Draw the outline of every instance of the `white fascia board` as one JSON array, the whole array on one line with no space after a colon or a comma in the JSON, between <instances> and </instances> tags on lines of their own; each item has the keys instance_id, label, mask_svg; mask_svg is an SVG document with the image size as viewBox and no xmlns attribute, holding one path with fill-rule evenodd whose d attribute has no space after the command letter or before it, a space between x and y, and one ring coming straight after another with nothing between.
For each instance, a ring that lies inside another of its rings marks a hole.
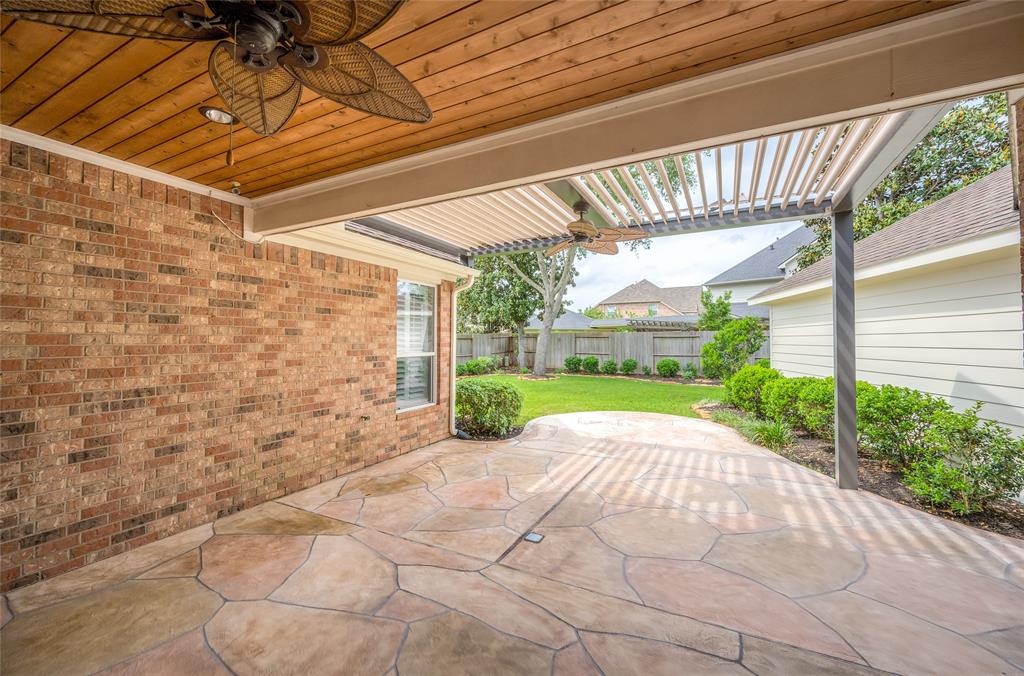
<instances>
[{"instance_id":1,"label":"white fascia board","mask_svg":"<svg viewBox=\"0 0 1024 676\"><path fill-rule=\"evenodd\" d=\"M964 240L911 255L855 270L855 281L866 280L952 260L1004 248L1020 246L1020 234L1015 228ZM763 305L831 288L832 280L831 276L771 294L756 296L746 301L750 305Z\"/></svg>"},{"instance_id":2,"label":"white fascia board","mask_svg":"<svg viewBox=\"0 0 1024 676\"><path fill-rule=\"evenodd\" d=\"M603 169L666 154L672 154L933 104L986 92L1024 86L1024 2L966 3L680 82L521 127L375 165L256 198L255 232L266 234L289 231Z\"/></svg>"},{"instance_id":3,"label":"white fascia board","mask_svg":"<svg viewBox=\"0 0 1024 676\"><path fill-rule=\"evenodd\" d=\"M761 282L779 281L784 278L782 274L769 277L739 279L735 280L719 282L706 282L705 286L711 287L730 286L738 284L743 284Z\"/></svg>"},{"instance_id":4,"label":"white fascia board","mask_svg":"<svg viewBox=\"0 0 1024 676\"><path fill-rule=\"evenodd\" d=\"M136 164L104 155L93 151L4 125L0 125L0 138L57 154L138 177L203 195L207 195L219 200L238 205L251 209L253 204L251 199L233 193L212 188L202 184Z\"/></svg>"},{"instance_id":5,"label":"white fascia board","mask_svg":"<svg viewBox=\"0 0 1024 676\"><path fill-rule=\"evenodd\" d=\"M430 283L439 283L443 281L454 281L459 278L470 278L479 275L479 270L353 232L346 231L343 224L333 224L296 232L267 236L264 241L292 246L395 269L400 277Z\"/></svg>"}]
</instances>

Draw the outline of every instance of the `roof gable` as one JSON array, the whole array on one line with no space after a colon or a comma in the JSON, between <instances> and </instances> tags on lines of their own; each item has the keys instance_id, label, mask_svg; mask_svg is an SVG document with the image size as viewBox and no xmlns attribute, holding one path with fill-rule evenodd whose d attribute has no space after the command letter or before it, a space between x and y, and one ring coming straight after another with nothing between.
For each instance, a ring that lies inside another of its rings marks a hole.
<instances>
[{"instance_id":1,"label":"roof gable","mask_svg":"<svg viewBox=\"0 0 1024 676\"><path fill-rule=\"evenodd\" d=\"M798 248L813 241L817 237L809 227L801 226L744 260L704 283L710 285L777 278L781 279L784 275L781 269L782 264L794 256Z\"/></svg>"},{"instance_id":2,"label":"roof gable","mask_svg":"<svg viewBox=\"0 0 1024 676\"><path fill-rule=\"evenodd\" d=\"M644 303L659 302L680 313L699 312L701 286L659 287L648 280L643 279L624 288L599 302L598 305L609 305L633 303Z\"/></svg>"}]
</instances>

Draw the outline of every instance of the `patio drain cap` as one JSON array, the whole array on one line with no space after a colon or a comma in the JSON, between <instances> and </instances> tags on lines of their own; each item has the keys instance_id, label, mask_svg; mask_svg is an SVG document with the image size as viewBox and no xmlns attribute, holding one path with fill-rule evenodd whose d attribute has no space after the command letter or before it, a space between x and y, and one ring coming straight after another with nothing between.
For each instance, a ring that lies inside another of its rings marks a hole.
<instances>
[{"instance_id":1,"label":"patio drain cap","mask_svg":"<svg viewBox=\"0 0 1024 676\"><path fill-rule=\"evenodd\" d=\"M542 541L545 535L535 532L530 532L523 536L524 540L531 543L538 543Z\"/></svg>"}]
</instances>

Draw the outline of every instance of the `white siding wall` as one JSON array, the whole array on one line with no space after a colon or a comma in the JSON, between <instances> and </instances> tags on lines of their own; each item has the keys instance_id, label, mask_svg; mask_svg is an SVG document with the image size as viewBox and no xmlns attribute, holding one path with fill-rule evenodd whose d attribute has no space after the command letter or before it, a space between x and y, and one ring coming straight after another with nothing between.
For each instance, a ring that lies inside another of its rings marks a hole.
<instances>
[{"instance_id":1,"label":"white siding wall","mask_svg":"<svg viewBox=\"0 0 1024 676\"><path fill-rule=\"evenodd\" d=\"M1016 246L856 283L858 378L872 383L905 386L947 398L958 408L965 408L977 400L984 402L982 414L1011 427L1016 434L1024 434L1024 321L1022 316L1020 261ZM771 364L788 376L827 376L832 374L831 289L771 303Z\"/></svg>"},{"instance_id":2,"label":"white siding wall","mask_svg":"<svg viewBox=\"0 0 1024 676\"><path fill-rule=\"evenodd\" d=\"M742 282L711 285L707 285L713 292L716 297L727 291L732 291L731 302L738 303L746 302L749 298L774 285L778 280L766 281Z\"/></svg>"}]
</instances>

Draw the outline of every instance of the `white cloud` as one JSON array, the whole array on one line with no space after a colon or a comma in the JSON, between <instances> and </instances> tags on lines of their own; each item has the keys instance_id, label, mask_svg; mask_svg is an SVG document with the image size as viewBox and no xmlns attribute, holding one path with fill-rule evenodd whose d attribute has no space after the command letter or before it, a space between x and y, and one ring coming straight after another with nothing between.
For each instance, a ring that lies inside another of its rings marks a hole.
<instances>
[{"instance_id":1,"label":"white cloud","mask_svg":"<svg viewBox=\"0 0 1024 676\"><path fill-rule=\"evenodd\" d=\"M634 282L645 278L659 286L680 286L701 284L767 246L774 241L800 226L801 222L787 222L711 232L697 232L656 238L651 241L650 249L633 252L624 247L616 256L589 255L577 266L580 272L575 287L568 290L567 295L573 309L578 310L594 305L609 295Z\"/></svg>"}]
</instances>

